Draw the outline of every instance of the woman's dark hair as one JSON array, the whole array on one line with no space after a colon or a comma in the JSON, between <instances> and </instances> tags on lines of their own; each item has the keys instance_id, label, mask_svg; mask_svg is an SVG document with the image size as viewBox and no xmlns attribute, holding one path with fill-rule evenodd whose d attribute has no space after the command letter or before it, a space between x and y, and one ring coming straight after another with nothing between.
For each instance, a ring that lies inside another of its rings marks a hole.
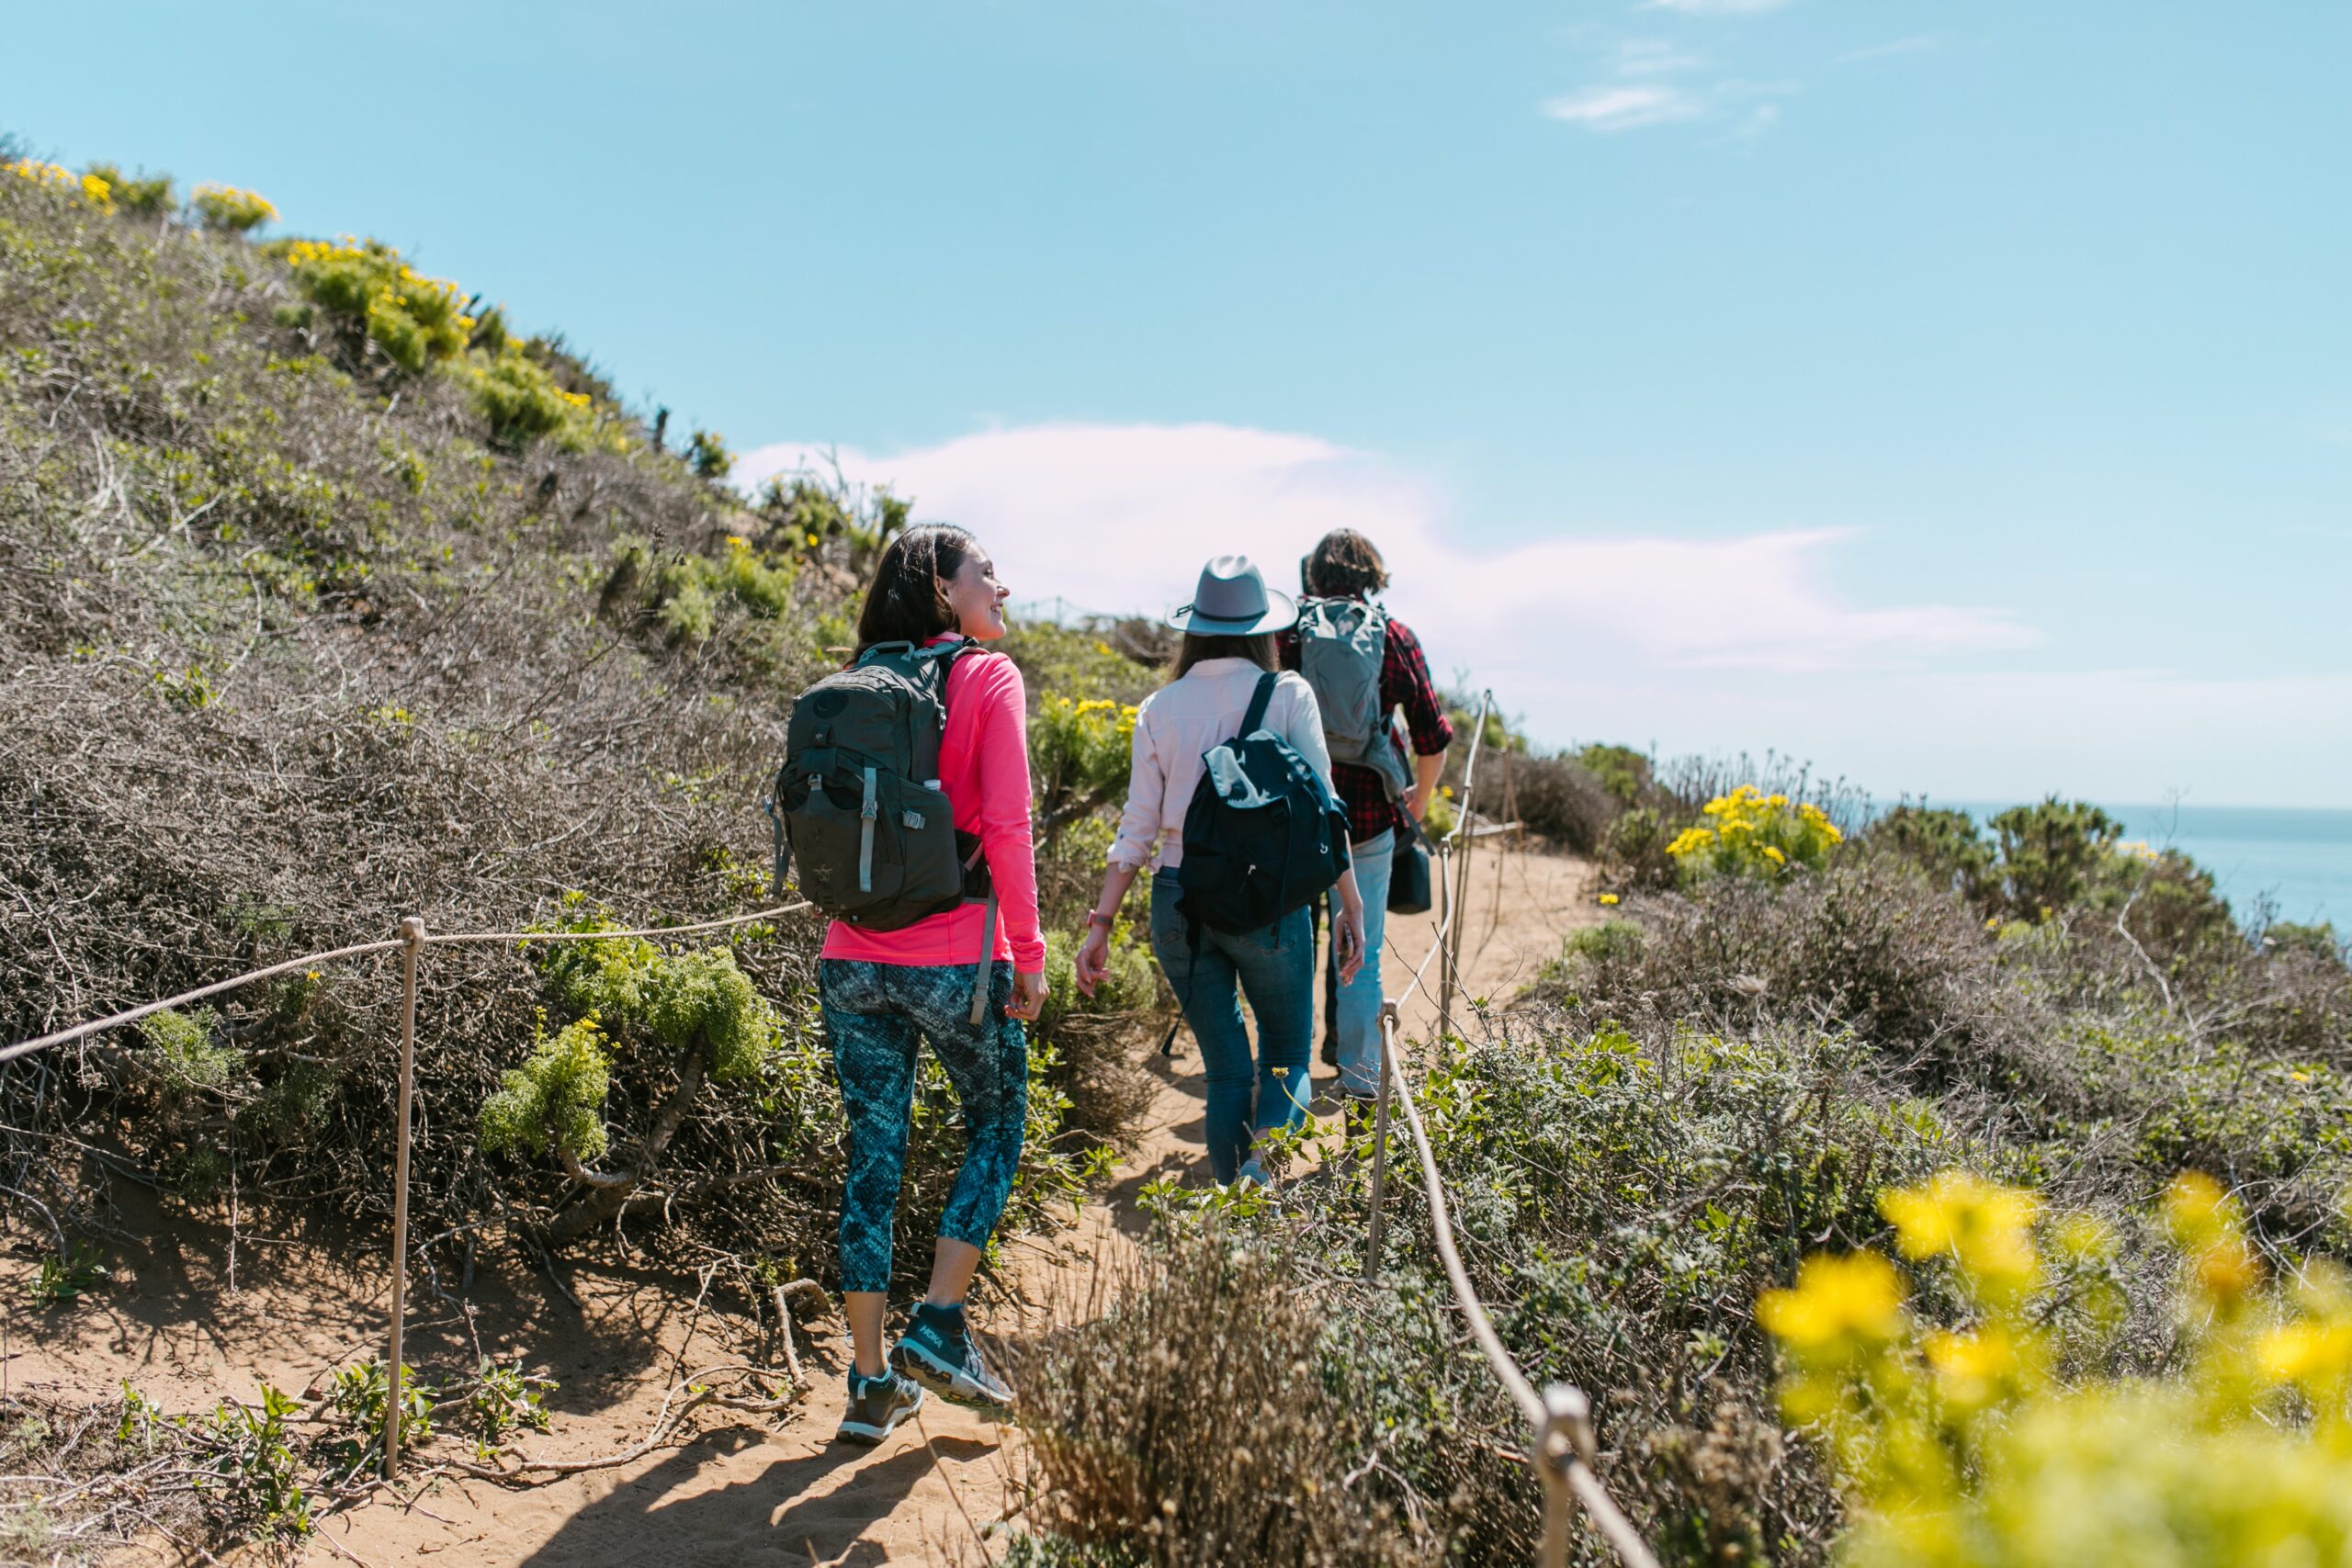
<instances>
[{"instance_id":1,"label":"woman's dark hair","mask_svg":"<svg viewBox=\"0 0 2352 1568\"><path fill-rule=\"evenodd\" d=\"M1389 579L1382 555L1367 537L1351 529L1340 528L1328 533L1314 547L1303 565L1303 580L1307 593L1317 598L1363 597L1387 587Z\"/></svg>"},{"instance_id":2,"label":"woman's dark hair","mask_svg":"<svg viewBox=\"0 0 2352 1568\"><path fill-rule=\"evenodd\" d=\"M1274 634L1199 634L1187 632L1183 635L1171 679L1180 679L1204 659L1239 658L1250 660L1262 671L1271 671L1277 667Z\"/></svg>"},{"instance_id":3,"label":"woman's dark hair","mask_svg":"<svg viewBox=\"0 0 2352 1568\"><path fill-rule=\"evenodd\" d=\"M904 530L884 549L857 624L857 654L879 643L904 641L919 645L956 627L957 622L947 600L947 588L976 547L973 536L964 528L944 524L922 524Z\"/></svg>"}]
</instances>

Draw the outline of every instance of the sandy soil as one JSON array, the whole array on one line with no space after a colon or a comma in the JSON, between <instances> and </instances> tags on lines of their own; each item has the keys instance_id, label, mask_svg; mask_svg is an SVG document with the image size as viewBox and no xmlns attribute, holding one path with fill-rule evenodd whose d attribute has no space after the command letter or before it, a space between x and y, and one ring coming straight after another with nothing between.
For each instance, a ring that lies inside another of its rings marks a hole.
<instances>
[{"instance_id":1,"label":"sandy soil","mask_svg":"<svg viewBox=\"0 0 2352 1568\"><path fill-rule=\"evenodd\" d=\"M917 1425L875 1450L834 1445L847 1344L829 1315L800 1341L812 1388L796 1411L774 1425L718 1411L682 1438L628 1464L522 1489L449 1477L331 1518L303 1561L503 1565L876 1563L984 1558L983 1530L1016 1506L1018 1460L1001 1427L933 1399ZM189 1224L133 1192L124 1199L123 1224L151 1238L119 1261L115 1282L68 1311L12 1314L0 1369L13 1387L97 1400L126 1378L169 1409L198 1409L223 1396L255 1400L261 1381L299 1391L383 1345L388 1295L384 1259L324 1229L248 1214L232 1253L227 1227ZM544 1274L486 1254L462 1303L451 1280L420 1280L413 1288L409 1360L427 1371L470 1367L478 1351L525 1360L559 1381L552 1433L523 1441L530 1454L574 1460L614 1453L638 1443L653 1424L664 1393L698 1369L763 1355L763 1333L739 1317L696 1305L697 1278L584 1261L569 1277L577 1307L551 1288ZM975 1319L992 1334L1020 1338L1090 1314L1103 1277L1142 1228L1134 1198L1144 1183L1169 1171L1204 1180L1198 1052L1145 1058L1157 1083L1146 1134L1103 1194L1068 1230L1012 1244L1003 1278L975 1295ZM1574 929L1596 917L1585 862L1498 850L1490 843L1474 861L1462 966L1464 998L1507 1000ZM1392 919L1383 980L1393 995L1430 944L1435 920L1426 916ZM1408 1034L1428 1030L1435 1011L1436 972L1407 1011ZM21 1303L21 1260L0 1262L0 1293Z\"/></svg>"}]
</instances>

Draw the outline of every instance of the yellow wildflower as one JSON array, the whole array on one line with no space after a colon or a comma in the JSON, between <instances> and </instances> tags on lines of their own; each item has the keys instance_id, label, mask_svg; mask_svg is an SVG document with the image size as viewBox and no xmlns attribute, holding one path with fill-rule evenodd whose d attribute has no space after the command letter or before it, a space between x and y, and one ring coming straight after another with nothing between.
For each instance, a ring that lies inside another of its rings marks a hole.
<instances>
[{"instance_id":1,"label":"yellow wildflower","mask_svg":"<svg viewBox=\"0 0 2352 1568\"><path fill-rule=\"evenodd\" d=\"M1767 1291L1758 1298L1757 1312L1758 1322L1794 1352L1804 1353L1892 1341L1903 1332L1903 1293L1894 1267L1876 1253L1865 1251L1841 1257L1818 1253L1802 1261L1794 1289Z\"/></svg>"},{"instance_id":2,"label":"yellow wildflower","mask_svg":"<svg viewBox=\"0 0 2352 1568\"><path fill-rule=\"evenodd\" d=\"M1711 849L1715 841L1714 834L1706 828L1695 826L1685 829L1666 848L1670 856L1679 859Z\"/></svg>"},{"instance_id":3,"label":"yellow wildflower","mask_svg":"<svg viewBox=\"0 0 2352 1568\"><path fill-rule=\"evenodd\" d=\"M2340 1382L2352 1368L2352 1322L2324 1323L2303 1321L2271 1329L2257 1343L2256 1355L2263 1371L2273 1380L2323 1387Z\"/></svg>"},{"instance_id":4,"label":"yellow wildflower","mask_svg":"<svg viewBox=\"0 0 2352 1568\"><path fill-rule=\"evenodd\" d=\"M1620 901L1620 896L1614 893L1603 893L1599 896L1599 902L1604 906L1617 906Z\"/></svg>"},{"instance_id":5,"label":"yellow wildflower","mask_svg":"<svg viewBox=\"0 0 2352 1568\"><path fill-rule=\"evenodd\" d=\"M1962 1408L1973 1409L1988 1403L2005 1379L2017 1368L2017 1348L2007 1333L1996 1328L1970 1334L1936 1333L1925 1343L1926 1357L1946 1398Z\"/></svg>"},{"instance_id":6,"label":"yellow wildflower","mask_svg":"<svg viewBox=\"0 0 2352 1568\"><path fill-rule=\"evenodd\" d=\"M2204 1246L2237 1231L2242 1217L2235 1201L2211 1178L2199 1171L2186 1171L2176 1177L2168 1188L2163 1201L2163 1216L2175 1243L2186 1249Z\"/></svg>"},{"instance_id":7,"label":"yellow wildflower","mask_svg":"<svg viewBox=\"0 0 2352 1568\"><path fill-rule=\"evenodd\" d=\"M1975 1283L2006 1292L2030 1284L2037 1272L2037 1259L2030 1230L2041 1201L2031 1193L1986 1181L1967 1171L1947 1170L1921 1187L1883 1192L1878 1202L1882 1213L1896 1228L1898 1248L1914 1260L1951 1255Z\"/></svg>"}]
</instances>

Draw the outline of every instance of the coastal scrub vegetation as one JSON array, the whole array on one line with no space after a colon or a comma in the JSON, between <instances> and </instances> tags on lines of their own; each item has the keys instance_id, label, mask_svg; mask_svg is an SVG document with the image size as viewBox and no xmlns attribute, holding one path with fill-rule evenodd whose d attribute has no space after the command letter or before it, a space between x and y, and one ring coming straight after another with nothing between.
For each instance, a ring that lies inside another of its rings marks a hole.
<instances>
[{"instance_id":1,"label":"coastal scrub vegetation","mask_svg":"<svg viewBox=\"0 0 2352 1568\"><path fill-rule=\"evenodd\" d=\"M742 496L714 434L677 449L557 333L522 334L507 313L374 241L269 238L277 214L255 194L106 167L69 175L7 144L0 154L0 1036L15 1041L287 957L382 936L407 912L435 931L575 932L692 923L775 904L759 794L780 754L791 695L844 657L861 576L910 514L908 501L807 473ZM552 1279L593 1257L709 1269L712 1307L772 1317L778 1282L828 1275L842 1166L839 1105L813 1005L818 923L790 915L702 938L437 946L424 954L416 1036L421 1106L411 1186L417 1269L459 1288L501 1248ZM151 1186L173 1212L217 1224L288 1204L372 1229L389 1220L400 985L390 957L302 970L11 1067L0 1077L11 1238L42 1259L40 1309L69 1314L108 1288L117 1183ZM1063 993L1033 1053L1029 1140L1008 1232L1065 1217L1139 1104L1130 1055L1165 1015L1155 970L1130 938L1116 988L1090 1004ZM921 1081L899 1257L918 1270L963 1144L952 1091L933 1063ZM1014 644L1035 701L1134 703L1152 671L1125 656L1068 662L1050 631ZM291 1495L202 1517L229 1534L295 1524ZM1091 784L1057 807L1069 853L1105 830ZM237 1407L241 1451L273 1453L269 1412ZM470 1369L419 1368L445 1390Z\"/></svg>"},{"instance_id":2,"label":"coastal scrub vegetation","mask_svg":"<svg viewBox=\"0 0 2352 1568\"><path fill-rule=\"evenodd\" d=\"M2123 841L2104 813L2059 800L2017 808L1984 830L1960 814L1851 812L1792 778L1726 781L1687 807L1633 767L1620 771L1622 814L1707 832L1655 886L1621 883L1611 919L1579 931L1524 997L1473 1000L1462 1031L1417 1048L1410 1070L1471 1274L1511 1353L1536 1382L1573 1381L1593 1396L1603 1479L1663 1559L1675 1563L2122 1561L2339 1561L2346 1550L2346 1278L2352 1160L2340 1086L2352 1058L2352 970L2334 932L2233 919L2205 874L2181 855ZM1377 1280L1364 1280L1372 1127L1358 1112L1272 1205L1238 1192L1162 1201L1156 1247L1100 1320L1043 1348L1030 1367L1044 1497L1030 1562L1204 1562L1197 1540L1270 1528L1214 1487L1238 1440L1264 1474L1343 1487L1365 1534L1333 1543L1288 1536L1270 1562L1357 1563L1525 1562L1540 1526L1521 1421L1471 1346L1435 1259L1427 1208L1398 1133ZM1248 1320L1313 1306L1278 1351L1329 1418L1313 1444L1287 1442L1279 1419L1232 1428L1227 1323L1181 1310L1214 1284ZM1098 1371L1142 1357L1153 1370L1128 1404ZM1578 1533L1578 1561L1614 1562L1596 1535Z\"/></svg>"},{"instance_id":3,"label":"coastal scrub vegetation","mask_svg":"<svg viewBox=\"0 0 2352 1568\"><path fill-rule=\"evenodd\" d=\"M721 1310L769 1312L778 1283L828 1268L841 1122L813 1005L814 923L791 916L695 938L545 941L756 912L775 902L757 797L781 748L788 696L846 653L858 582L913 503L809 473L739 494L726 442L701 431L676 451L585 357L371 240L262 239L277 214L255 194L102 165L74 175L7 145L0 166L0 1034L16 1039L424 917L429 930L525 932L519 942L430 950L419 1006L418 1267L463 1286L481 1248L503 1247L553 1276L588 1255L705 1266ZM1522 1366L1594 1394L1602 1477L1674 1563L2090 1561L2266 1541L2319 1562L2343 1556L2352 979L2336 933L2230 910L2187 856L2132 843L2097 808L2052 799L1977 823L1908 804L1872 818L1854 792L1774 758L1661 761L1621 745L1538 756L1494 719L1478 793L1599 865L1613 918L1576 936L1522 997L1478 998L1410 1067L1474 1280ZM1099 1319L1022 1348L1019 1372L1042 1483L1014 1559L1040 1563L1526 1562L1538 1528L1520 1418L1464 1339L1408 1163L1392 1164L1386 1246L1365 1280L1372 1126L1360 1113L1313 1137L1280 1197L1155 1189L1153 1240ZM398 984L389 958L303 972L9 1068L0 1082L11 1238L41 1260L30 1306L67 1314L107 1289L114 1183L142 1182L187 1217L299 1204L370 1228L388 1219ZM128 1388L99 1422L17 1395L0 1452L11 1474L196 1476L162 1517L200 1540L301 1533L382 1440L389 1380L362 1362L306 1407L283 1393L173 1417ZM1096 886L1135 710L1171 649L1152 626L1023 626L1005 644L1028 679L1047 930L1066 934ZM1137 921L1122 919L1099 997L1076 998L1057 933L1014 1224L1064 1211L1144 1102L1134 1051L1170 1017ZM545 1418L535 1379L487 1363L417 1369L399 1419L492 1449ZM899 1258L918 1269L961 1139L935 1064L921 1085ZM20 1509L11 1527L109 1539L113 1492L88 1489L73 1517Z\"/></svg>"}]
</instances>

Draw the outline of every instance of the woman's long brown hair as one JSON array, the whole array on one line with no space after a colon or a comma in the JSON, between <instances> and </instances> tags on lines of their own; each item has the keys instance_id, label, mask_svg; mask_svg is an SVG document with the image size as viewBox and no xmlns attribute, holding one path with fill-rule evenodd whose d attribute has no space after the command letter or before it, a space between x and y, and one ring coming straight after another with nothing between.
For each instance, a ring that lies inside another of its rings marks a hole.
<instances>
[{"instance_id":1,"label":"woman's long brown hair","mask_svg":"<svg viewBox=\"0 0 2352 1568\"><path fill-rule=\"evenodd\" d=\"M957 622L947 598L948 584L960 571L976 546L972 534L963 528L946 524L921 524L904 530L885 548L861 611L857 626L857 655L878 644L903 641L919 645L957 627Z\"/></svg>"},{"instance_id":2,"label":"woman's long brown hair","mask_svg":"<svg viewBox=\"0 0 2352 1568\"><path fill-rule=\"evenodd\" d=\"M1185 632L1170 679L1180 679L1200 661L1209 659L1235 657L1250 660L1264 671L1276 668L1275 638L1272 633L1248 634L1200 634Z\"/></svg>"}]
</instances>

